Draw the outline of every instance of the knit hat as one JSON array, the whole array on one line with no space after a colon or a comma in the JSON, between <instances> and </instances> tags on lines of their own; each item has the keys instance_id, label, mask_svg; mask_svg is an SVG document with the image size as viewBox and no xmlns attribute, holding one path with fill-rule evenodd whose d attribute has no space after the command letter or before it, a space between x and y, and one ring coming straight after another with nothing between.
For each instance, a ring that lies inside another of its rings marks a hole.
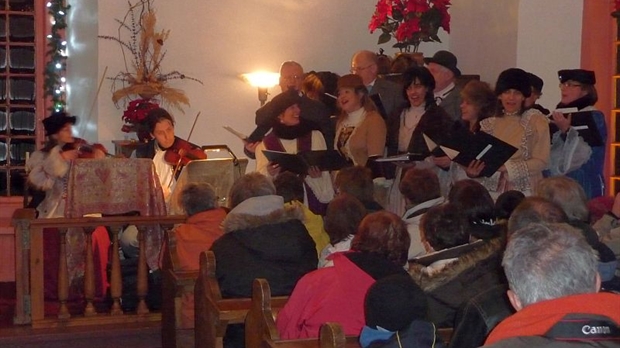
<instances>
[{"instance_id":1,"label":"knit hat","mask_svg":"<svg viewBox=\"0 0 620 348\"><path fill-rule=\"evenodd\" d=\"M45 129L45 133L47 136L55 134L59 132L66 124L71 123L72 125L76 124L77 120L77 116L68 116L66 112L62 111L60 112L55 112L53 113L42 121Z\"/></svg>"},{"instance_id":2,"label":"knit hat","mask_svg":"<svg viewBox=\"0 0 620 348\"><path fill-rule=\"evenodd\" d=\"M354 88L352 89L361 88L365 88L365 86L361 77L357 75L353 74L346 74L348 75L341 76L338 80L337 85L338 89L343 88Z\"/></svg>"},{"instance_id":3,"label":"knit hat","mask_svg":"<svg viewBox=\"0 0 620 348\"><path fill-rule=\"evenodd\" d=\"M382 327L387 330L395 332L406 327L415 320L427 320L428 303L426 295L410 276L405 274L396 274L388 276L376 281L368 290L365 300L365 315L366 325L372 328Z\"/></svg>"},{"instance_id":4,"label":"knit hat","mask_svg":"<svg viewBox=\"0 0 620 348\"><path fill-rule=\"evenodd\" d=\"M570 80L582 83L583 84L594 85L596 82L595 74L594 71L587 70L581 69L574 69L570 70L562 70L558 71L558 77L561 83L565 83L565 82Z\"/></svg>"},{"instance_id":5,"label":"knit hat","mask_svg":"<svg viewBox=\"0 0 620 348\"><path fill-rule=\"evenodd\" d=\"M521 69L517 68L511 68L506 70L505 70L500 74L496 83L495 90L495 94L498 96L508 90L513 89L517 90L522 93L525 98L529 97L531 94L531 88L529 78L527 72Z\"/></svg>"},{"instance_id":6,"label":"knit hat","mask_svg":"<svg viewBox=\"0 0 620 348\"><path fill-rule=\"evenodd\" d=\"M272 100L256 111L257 119L261 119L270 120L264 126L271 125L277 120L278 116L282 114L286 109L293 105L301 103L301 98L298 91L294 89L290 89L287 91L279 94L272 98Z\"/></svg>"},{"instance_id":7,"label":"knit hat","mask_svg":"<svg viewBox=\"0 0 620 348\"><path fill-rule=\"evenodd\" d=\"M448 51L440 50L435 53L433 57L429 58L425 58L424 60L427 64L430 63L435 63L445 67L453 72L455 77L460 77L461 73L457 66L457 59L455 55Z\"/></svg>"},{"instance_id":8,"label":"knit hat","mask_svg":"<svg viewBox=\"0 0 620 348\"><path fill-rule=\"evenodd\" d=\"M538 94L542 93L542 91L544 84L543 80L535 74L528 72L528 75L531 87L535 90L536 90Z\"/></svg>"}]
</instances>

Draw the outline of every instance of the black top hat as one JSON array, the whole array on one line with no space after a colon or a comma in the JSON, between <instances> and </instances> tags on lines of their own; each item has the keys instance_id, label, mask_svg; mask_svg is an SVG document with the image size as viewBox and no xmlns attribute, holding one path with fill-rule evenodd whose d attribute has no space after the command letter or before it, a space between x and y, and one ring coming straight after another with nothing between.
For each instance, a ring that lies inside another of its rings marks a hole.
<instances>
[{"instance_id":1,"label":"black top hat","mask_svg":"<svg viewBox=\"0 0 620 348\"><path fill-rule=\"evenodd\" d=\"M572 69L568 70L562 70L558 71L558 77L561 83L565 83L565 82L570 80L582 83L583 84L594 85L596 82L595 74L594 71L587 70L581 69Z\"/></svg>"},{"instance_id":2,"label":"black top hat","mask_svg":"<svg viewBox=\"0 0 620 348\"><path fill-rule=\"evenodd\" d=\"M505 70L499 75L495 88L495 94L498 96L506 91L510 89L514 89L520 91L526 99L528 97L531 95L531 88L529 78L527 72L521 69L517 68L512 68Z\"/></svg>"},{"instance_id":3,"label":"black top hat","mask_svg":"<svg viewBox=\"0 0 620 348\"><path fill-rule=\"evenodd\" d=\"M269 125L270 126L276 121L277 117L285 111L289 107L295 104L299 104L301 101L301 97L299 94L299 92L294 89L289 89L288 91L280 93L272 99L272 100L256 111L257 119L261 119L270 120L265 125L265 126Z\"/></svg>"},{"instance_id":4,"label":"black top hat","mask_svg":"<svg viewBox=\"0 0 620 348\"><path fill-rule=\"evenodd\" d=\"M436 52L432 58L424 58L426 63L435 63L443 66L447 68L453 72L456 77L460 76L461 72L457 66L457 59L455 55L448 51L441 50Z\"/></svg>"},{"instance_id":5,"label":"black top hat","mask_svg":"<svg viewBox=\"0 0 620 348\"><path fill-rule=\"evenodd\" d=\"M543 92L542 91L544 84L543 80L535 74L528 72L528 75L531 87L535 89L539 94Z\"/></svg>"},{"instance_id":6,"label":"black top hat","mask_svg":"<svg viewBox=\"0 0 620 348\"><path fill-rule=\"evenodd\" d=\"M42 121L45 129L45 134L48 136L58 133L67 123L76 124L77 120L77 116L69 116L63 111L60 112L55 112L53 113Z\"/></svg>"}]
</instances>

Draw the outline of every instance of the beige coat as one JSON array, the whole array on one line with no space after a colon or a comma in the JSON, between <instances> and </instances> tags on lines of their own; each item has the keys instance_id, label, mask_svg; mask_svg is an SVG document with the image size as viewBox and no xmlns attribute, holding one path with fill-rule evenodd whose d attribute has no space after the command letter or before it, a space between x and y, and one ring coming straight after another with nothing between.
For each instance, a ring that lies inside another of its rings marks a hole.
<instances>
[{"instance_id":1,"label":"beige coat","mask_svg":"<svg viewBox=\"0 0 620 348\"><path fill-rule=\"evenodd\" d=\"M353 131L347 142L346 148L348 149L347 156L357 165L365 166L367 161L370 156L383 156L386 140L387 131L385 122L378 112L374 111L365 112L364 118L358 126ZM339 119L336 126L336 137L335 143L338 144L338 139L342 130L343 119Z\"/></svg>"}]
</instances>

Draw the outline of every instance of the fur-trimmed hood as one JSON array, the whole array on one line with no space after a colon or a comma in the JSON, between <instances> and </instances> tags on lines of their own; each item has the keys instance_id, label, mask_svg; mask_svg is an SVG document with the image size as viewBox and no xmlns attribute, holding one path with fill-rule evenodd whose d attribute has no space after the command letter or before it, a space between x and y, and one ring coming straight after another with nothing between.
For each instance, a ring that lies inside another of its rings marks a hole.
<instances>
[{"instance_id":1,"label":"fur-trimmed hood","mask_svg":"<svg viewBox=\"0 0 620 348\"><path fill-rule=\"evenodd\" d=\"M243 202L229 212L226 218L223 222L223 229L224 233L241 230L254 229L266 225L277 224L293 220L297 220L304 221L304 213L300 206L290 205L284 206L281 196L262 196L251 198Z\"/></svg>"},{"instance_id":2,"label":"fur-trimmed hood","mask_svg":"<svg viewBox=\"0 0 620 348\"><path fill-rule=\"evenodd\" d=\"M499 260L502 243L498 238L490 241L481 243L481 245L460 256L454 261L448 263L441 269L431 272L429 268L417 263L411 263L409 269L409 273L419 286L426 292L431 292L445 284L449 283L460 275L469 270L475 268L480 270L480 272L493 271L499 266Z\"/></svg>"}]
</instances>

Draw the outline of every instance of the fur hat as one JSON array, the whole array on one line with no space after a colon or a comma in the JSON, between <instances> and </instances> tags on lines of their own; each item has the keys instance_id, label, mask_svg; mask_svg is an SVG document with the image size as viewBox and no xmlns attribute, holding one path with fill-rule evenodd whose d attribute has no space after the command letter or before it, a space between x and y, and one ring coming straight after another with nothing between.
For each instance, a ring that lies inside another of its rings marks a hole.
<instances>
[{"instance_id":1,"label":"fur hat","mask_svg":"<svg viewBox=\"0 0 620 348\"><path fill-rule=\"evenodd\" d=\"M458 69L457 65L458 61L455 55L448 51L440 50L435 53L433 57L429 58L425 58L424 60L427 64L431 63L435 63L445 67L453 72L454 76L457 77L461 75L461 71Z\"/></svg>"},{"instance_id":2,"label":"fur hat","mask_svg":"<svg viewBox=\"0 0 620 348\"><path fill-rule=\"evenodd\" d=\"M539 95L540 93L541 95L544 84L543 80L535 74L528 72L528 75L531 87L535 89Z\"/></svg>"},{"instance_id":3,"label":"fur hat","mask_svg":"<svg viewBox=\"0 0 620 348\"><path fill-rule=\"evenodd\" d=\"M570 70L562 70L558 71L558 77L561 83L565 83L565 82L570 80L579 82L583 84L594 85L596 82L595 74L594 71L587 70L581 69L574 69Z\"/></svg>"},{"instance_id":4,"label":"fur hat","mask_svg":"<svg viewBox=\"0 0 620 348\"><path fill-rule=\"evenodd\" d=\"M58 133L66 124L71 123L72 125L76 124L77 120L77 116L68 116L66 112L63 111L59 112L55 112L53 113L42 121L45 129L45 134L48 136Z\"/></svg>"},{"instance_id":5,"label":"fur hat","mask_svg":"<svg viewBox=\"0 0 620 348\"><path fill-rule=\"evenodd\" d=\"M257 119L261 119L270 120L263 126L271 126L277 120L278 116L282 114L286 109L295 104L299 104L301 101L301 97L298 91L294 89L290 89L287 91L279 94L272 98L272 100L256 111Z\"/></svg>"},{"instance_id":6,"label":"fur hat","mask_svg":"<svg viewBox=\"0 0 620 348\"><path fill-rule=\"evenodd\" d=\"M361 77L357 75L353 74L349 74L341 76L338 80L337 85L337 89L344 88L352 88L354 89L365 88L365 86Z\"/></svg>"},{"instance_id":7,"label":"fur hat","mask_svg":"<svg viewBox=\"0 0 620 348\"><path fill-rule=\"evenodd\" d=\"M415 320L427 320L428 303L426 295L423 291L413 280L410 275L402 274L395 274L376 281L368 290L365 300L365 315L366 325L375 329L379 326L387 330L395 332L406 327Z\"/></svg>"},{"instance_id":8,"label":"fur hat","mask_svg":"<svg viewBox=\"0 0 620 348\"><path fill-rule=\"evenodd\" d=\"M520 91L526 99L531 95L531 88L529 78L527 72L521 69L517 68L511 68L506 70L505 70L500 74L496 83L495 90L495 94L498 96L510 89L514 89Z\"/></svg>"}]
</instances>

